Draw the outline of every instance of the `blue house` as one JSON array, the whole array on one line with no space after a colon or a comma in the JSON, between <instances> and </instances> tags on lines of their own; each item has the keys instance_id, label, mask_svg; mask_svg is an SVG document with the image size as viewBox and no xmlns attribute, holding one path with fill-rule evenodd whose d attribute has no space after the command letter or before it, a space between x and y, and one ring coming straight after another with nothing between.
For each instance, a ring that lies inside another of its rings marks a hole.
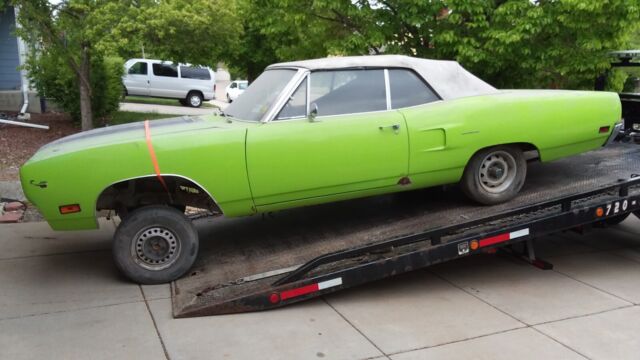
<instances>
[{"instance_id":1,"label":"blue house","mask_svg":"<svg viewBox=\"0 0 640 360\"><path fill-rule=\"evenodd\" d=\"M20 48L24 49L24 46L20 38L16 37L15 33L16 23L16 10L11 6L6 6L4 9L0 7L0 111L12 111L17 112L21 110L24 103L25 98L22 87L24 82L29 82L23 78L19 67L21 63ZM29 90L28 93L29 104L27 112L41 112L41 108L40 99L34 91Z\"/></svg>"},{"instance_id":2,"label":"blue house","mask_svg":"<svg viewBox=\"0 0 640 360\"><path fill-rule=\"evenodd\" d=\"M18 49L18 42L16 37L13 33L15 29L15 15L13 7L9 7L0 13L0 90L20 90L21 86L21 80L20 73L17 69L20 64L20 59Z\"/></svg>"}]
</instances>

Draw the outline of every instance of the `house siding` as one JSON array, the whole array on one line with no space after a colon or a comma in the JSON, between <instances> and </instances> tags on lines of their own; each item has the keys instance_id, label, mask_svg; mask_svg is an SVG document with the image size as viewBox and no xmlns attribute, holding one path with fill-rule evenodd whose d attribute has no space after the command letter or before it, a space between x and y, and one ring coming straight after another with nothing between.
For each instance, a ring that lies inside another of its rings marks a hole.
<instances>
[{"instance_id":1,"label":"house siding","mask_svg":"<svg viewBox=\"0 0 640 360\"><path fill-rule=\"evenodd\" d=\"M20 89L21 85L20 73L18 69L19 65L19 55L17 41L15 34L13 33L15 29L15 16L13 7L8 7L3 10L0 7L0 90L16 90Z\"/></svg>"}]
</instances>

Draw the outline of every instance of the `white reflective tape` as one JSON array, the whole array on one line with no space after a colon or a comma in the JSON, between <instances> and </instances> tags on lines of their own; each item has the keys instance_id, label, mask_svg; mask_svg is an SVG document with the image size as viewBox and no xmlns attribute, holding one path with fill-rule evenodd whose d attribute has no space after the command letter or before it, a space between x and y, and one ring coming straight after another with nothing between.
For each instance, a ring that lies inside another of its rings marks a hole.
<instances>
[{"instance_id":1,"label":"white reflective tape","mask_svg":"<svg viewBox=\"0 0 640 360\"><path fill-rule=\"evenodd\" d=\"M529 229L527 228L513 232L510 233L510 239L513 239L529 235Z\"/></svg>"},{"instance_id":2,"label":"white reflective tape","mask_svg":"<svg viewBox=\"0 0 640 360\"><path fill-rule=\"evenodd\" d=\"M338 278L337 278L325 281L318 283L318 289L321 290L337 286L342 285L342 278L340 277Z\"/></svg>"}]
</instances>

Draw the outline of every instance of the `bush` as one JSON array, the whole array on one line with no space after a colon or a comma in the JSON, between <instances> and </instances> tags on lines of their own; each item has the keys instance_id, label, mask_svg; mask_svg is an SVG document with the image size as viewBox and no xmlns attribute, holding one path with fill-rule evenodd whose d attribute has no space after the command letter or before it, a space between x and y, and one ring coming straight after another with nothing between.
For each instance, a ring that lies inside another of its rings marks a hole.
<instances>
[{"instance_id":1,"label":"bush","mask_svg":"<svg viewBox=\"0 0 640 360\"><path fill-rule=\"evenodd\" d=\"M42 51L28 60L27 67L30 78L41 96L54 100L64 111L69 113L74 121L80 122L80 109L79 80L76 75L64 61L62 57L53 52ZM90 80L92 88L91 99L94 123L99 124L106 118L118 110L123 90L121 78L124 72L123 59L115 57L106 57L94 56L91 60L91 69Z\"/></svg>"}]
</instances>

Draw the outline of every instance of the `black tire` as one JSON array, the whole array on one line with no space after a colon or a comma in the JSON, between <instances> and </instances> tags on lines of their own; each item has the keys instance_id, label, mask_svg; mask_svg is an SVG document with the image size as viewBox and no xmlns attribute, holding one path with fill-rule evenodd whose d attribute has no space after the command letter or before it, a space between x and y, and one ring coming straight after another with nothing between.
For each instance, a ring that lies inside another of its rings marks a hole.
<instances>
[{"instance_id":1,"label":"black tire","mask_svg":"<svg viewBox=\"0 0 640 360\"><path fill-rule=\"evenodd\" d=\"M482 204L491 205L502 203L510 200L516 196L522 187L526 178L527 164L522 150L515 146L497 146L485 149L476 153L470 160L466 167L460 184L465 194L470 198Z\"/></svg>"},{"instance_id":2,"label":"black tire","mask_svg":"<svg viewBox=\"0 0 640 360\"><path fill-rule=\"evenodd\" d=\"M192 91L190 92L189 92L185 100L188 106L196 108L198 108L202 105L203 99L203 98L202 94L196 91Z\"/></svg>"},{"instance_id":3,"label":"black tire","mask_svg":"<svg viewBox=\"0 0 640 360\"><path fill-rule=\"evenodd\" d=\"M606 219L604 220L607 225L609 226L613 226L617 225L621 223L628 218L631 213L626 213L626 214L614 216Z\"/></svg>"},{"instance_id":4,"label":"black tire","mask_svg":"<svg viewBox=\"0 0 640 360\"><path fill-rule=\"evenodd\" d=\"M153 205L137 209L128 214L122 221L114 234L113 255L116 266L125 276L140 284L157 284L169 282L177 279L189 270L197 257L199 244L197 231L191 221L182 213L173 207L158 205Z\"/></svg>"}]
</instances>

